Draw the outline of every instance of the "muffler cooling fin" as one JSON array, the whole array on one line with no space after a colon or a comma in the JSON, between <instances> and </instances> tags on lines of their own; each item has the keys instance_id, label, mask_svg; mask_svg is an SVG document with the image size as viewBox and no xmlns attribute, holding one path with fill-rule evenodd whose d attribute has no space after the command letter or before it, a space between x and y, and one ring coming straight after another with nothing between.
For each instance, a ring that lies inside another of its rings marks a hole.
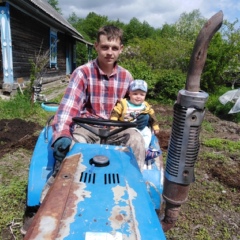
<instances>
[{"instance_id":1,"label":"muffler cooling fin","mask_svg":"<svg viewBox=\"0 0 240 240\"><path fill-rule=\"evenodd\" d=\"M205 113L204 108L204 104L208 96L205 92L194 93L189 93L186 91L179 91L178 102L174 106L174 115L171 138L168 151L166 169L165 175L168 180L174 182L182 184L188 184L194 181L194 165L197 159L200 144L199 141L199 137L201 125Z\"/></svg>"}]
</instances>

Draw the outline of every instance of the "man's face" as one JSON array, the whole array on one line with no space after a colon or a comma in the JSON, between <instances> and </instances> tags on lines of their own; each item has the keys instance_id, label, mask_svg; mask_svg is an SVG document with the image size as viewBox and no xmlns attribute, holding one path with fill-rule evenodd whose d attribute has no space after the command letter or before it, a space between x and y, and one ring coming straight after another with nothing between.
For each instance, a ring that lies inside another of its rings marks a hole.
<instances>
[{"instance_id":1,"label":"man's face","mask_svg":"<svg viewBox=\"0 0 240 240\"><path fill-rule=\"evenodd\" d=\"M100 66L102 65L106 66L108 65L112 65L116 62L118 58L120 53L122 52L123 46L120 42L120 40L118 39L109 40L108 41L107 36L103 35L100 36L100 41L96 43L95 44L95 48L98 54L98 59Z\"/></svg>"},{"instance_id":2,"label":"man's face","mask_svg":"<svg viewBox=\"0 0 240 240\"><path fill-rule=\"evenodd\" d=\"M130 91L129 94L130 102L136 105L138 105L142 104L145 99L146 95L146 92L145 92L141 90L137 90L133 91Z\"/></svg>"}]
</instances>

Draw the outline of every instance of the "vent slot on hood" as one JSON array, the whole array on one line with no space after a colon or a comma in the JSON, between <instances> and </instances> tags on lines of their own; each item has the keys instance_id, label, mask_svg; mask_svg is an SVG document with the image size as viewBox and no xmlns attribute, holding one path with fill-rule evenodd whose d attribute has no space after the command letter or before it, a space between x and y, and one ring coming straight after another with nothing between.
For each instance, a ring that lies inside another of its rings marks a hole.
<instances>
[{"instance_id":1,"label":"vent slot on hood","mask_svg":"<svg viewBox=\"0 0 240 240\"><path fill-rule=\"evenodd\" d=\"M86 183L91 183L95 184L96 174L94 173L82 172L80 178L80 180L78 181Z\"/></svg>"},{"instance_id":2,"label":"vent slot on hood","mask_svg":"<svg viewBox=\"0 0 240 240\"><path fill-rule=\"evenodd\" d=\"M120 182L119 178L119 174L115 174L107 173L109 174L104 174L104 184L119 184Z\"/></svg>"},{"instance_id":3,"label":"vent slot on hood","mask_svg":"<svg viewBox=\"0 0 240 240\"><path fill-rule=\"evenodd\" d=\"M104 175L103 182L105 185L108 184L119 184L120 182L119 174L111 173L105 173ZM79 180L80 182L89 183L95 184L96 180L96 173L82 172Z\"/></svg>"}]
</instances>

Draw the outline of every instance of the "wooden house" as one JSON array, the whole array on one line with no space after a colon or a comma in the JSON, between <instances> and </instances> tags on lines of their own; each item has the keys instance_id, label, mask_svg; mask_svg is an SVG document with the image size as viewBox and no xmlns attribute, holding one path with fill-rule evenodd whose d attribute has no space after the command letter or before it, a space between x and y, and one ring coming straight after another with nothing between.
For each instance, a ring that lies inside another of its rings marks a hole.
<instances>
[{"instance_id":1,"label":"wooden house","mask_svg":"<svg viewBox=\"0 0 240 240\"><path fill-rule=\"evenodd\" d=\"M41 61L47 61L46 66L37 73L42 75L43 82L53 81L56 79L64 78L74 70L76 66L76 43L79 42L85 47L91 48L92 44L84 40L83 36L60 14L45 0L0 0L0 15L1 37L1 43L0 86L3 93L10 93L19 86L18 80L29 81L32 73L32 66L41 65Z\"/></svg>"}]
</instances>

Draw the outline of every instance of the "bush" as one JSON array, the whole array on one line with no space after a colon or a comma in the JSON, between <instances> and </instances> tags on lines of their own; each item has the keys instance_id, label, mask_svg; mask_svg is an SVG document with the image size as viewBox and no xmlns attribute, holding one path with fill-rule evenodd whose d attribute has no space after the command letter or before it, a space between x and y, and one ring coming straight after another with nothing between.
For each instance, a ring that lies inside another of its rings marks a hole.
<instances>
[{"instance_id":1,"label":"bush","mask_svg":"<svg viewBox=\"0 0 240 240\"><path fill-rule=\"evenodd\" d=\"M163 102L164 103L171 103L177 99L178 91L185 88L186 76L179 70L163 70L158 72L157 78L155 81L155 85L154 87L149 93L151 96L153 98Z\"/></svg>"},{"instance_id":2,"label":"bush","mask_svg":"<svg viewBox=\"0 0 240 240\"><path fill-rule=\"evenodd\" d=\"M134 79L141 79L146 81L148 85L148 95L151 97L154 90L156 84L157 74L152 70L151 69L146 62L142 61L138 61L135 59L128 59L130 60L126 60L120 64L122 66L130 71Z\"/></svg>"},{"instance_id":3,"label":"bush","mask_svg":"<svg viewBox=\"0 0 240 240\"><path fill-rule=\"evenodd\" d=\"M176 100L177 96L179 90L183 89L185 85L186 77L180 70L165 69L163 70L152 70L150 66L146 62L137 60L132 58L133 59L124 60L120 65L124 67L129 70L135 79L141 79L145 80L148 84L148 97L157 101L161 101L163 103L171 103Z\"/></svg>"}]
</instances>

